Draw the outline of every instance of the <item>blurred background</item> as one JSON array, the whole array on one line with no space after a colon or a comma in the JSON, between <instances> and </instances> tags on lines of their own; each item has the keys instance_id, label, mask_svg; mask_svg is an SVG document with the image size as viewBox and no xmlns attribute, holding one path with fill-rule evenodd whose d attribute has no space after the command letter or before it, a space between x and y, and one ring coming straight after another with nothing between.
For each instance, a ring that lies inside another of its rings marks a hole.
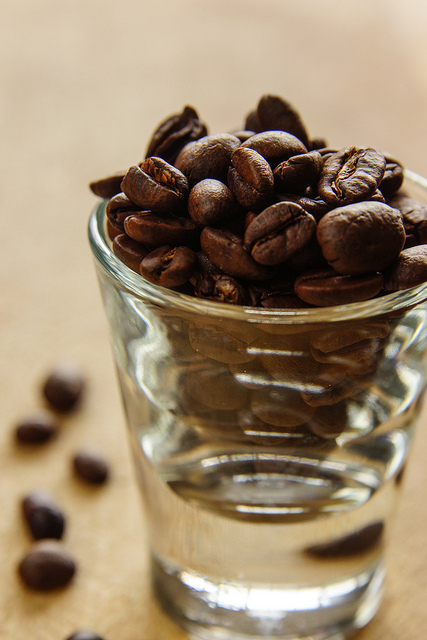
<instances>
[{"instance_id":1,"label":"blurred background","mask_svg":"<svg viewBox=\"0 0 427 640\"><path fill-rule=\"evenodd\" d=\"M0 582L5 604L0 610L0 637L12 640L24 638L31 627L33 640L61 639L80 623L99 626L117 640L144 640L155 627L158 638L167 632L147 620L140 606L139 588L145 588L140 540L129 536L129 531L141 529L141 519L136 502L107 332L86 235L87 220L96 200L87 187L88 183L142 160L150 135L160 122L188 104L194 106L212 133L240 128L263 92L281 95L298 108L312 137L324 136L331 146L367 145L389 152L410 168L427 176L426 134L427 92L427 4L421 0L347 0L300 0L155 0L72 0L66 4L57 0L3 0L0 27L0 161L1 165L0 302L0 378L3 426L0 437L0 463L3 475L0 491ZM68 544L92 561L93 572L82 570L79 589L49 600L21 593L12 568L29 543L20 523L17 502L19 495L39 482L67 501L76 521L89 524L70 528ZM80 415L65 425L59 442L35 455L17 450L10 437L13 422L40 405L39 381L51 364L64 358L80 363L90 381L86 402ZM82 441L101 445L116 469L117 483L95 500L70 484L66 459ZM397 532L403 538L411 532L413 552L410 559L394 552L394 571L426 597L427 587L416 556L425 549L416 518L418 494L406 493L412 520ZM397 616L390 605L375 627L375 638L422 639L417 626L427 617L416 601ZM117 537L127 536L125 550L113 543L110 523L113 510ZM412 484L418 486L424 472L420 466ZM390 603L400 590L391 588ZM135 636L135 619L141 633Z\"/></svg>"}]
</instances>

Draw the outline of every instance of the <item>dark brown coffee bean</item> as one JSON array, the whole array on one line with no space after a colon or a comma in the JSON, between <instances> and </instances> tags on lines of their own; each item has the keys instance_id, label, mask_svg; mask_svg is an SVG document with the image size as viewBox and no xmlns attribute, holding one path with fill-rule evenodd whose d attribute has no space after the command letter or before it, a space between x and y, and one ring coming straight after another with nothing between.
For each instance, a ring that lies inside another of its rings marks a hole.
<instances>
[{"instance_id":1,"label":"dark brown coffee bean","mask_svg":"<svg viewBox=\"0 0 427 640\"><path fill-rule=\"evenodd\" d=\"M140 273L140 265L142 261L149 252L149 250L140 243L134 240L124 233L122 233L115 237L113 241L112 248L114 253L124 264L137 273Z\"/></svg>"},{"instance_id":2,"label":"dark brown coffee bean","mask_svg":"<svg viewBox=\"0 0 427 640\"><path fill-rule=\"evenodd\" d=\"M82 450L73 456L73 468L79 478L90 484L95 484L97 485L105 483L109 479L110 473L109 465L102 455L96 451L90 450Z\"/></svg>"},{"instance_id":3,"label":"dark brown coffee bean","mask_svg":"<svg viewBox=\"0 0 427 640\"><path fill-rule=\"evenodd\" d=\"M404 245L405 239L405 231L399 211L385 204L378 202L362 202L334 209L325 215L319 222L317 228L317 239L321 247L323 255L331 267L341 274L359 275L383 270L395 261Z\"/></svg>"},{"instance_id":4,"label":"dark brown coffee bean","mask_svg":"<svg viewBox=\"0 0 427 640\"><path fill-rule=\"evenodd\" d=\"M241 326L234 323L221 322L221 326L207 324L207 320L197 324L192 325L189 330L189 340L195 352L204 356L225 364L240 364L252 360L254 356L248 353L248 346L253 340L257 333L257 329L252 326Z\"/></svg>"},{"instance_id":5,"label":"dark brown coffee bean","mask_svg":"<svg viewBox=\"0 0 427 640\"><path fill-rule=\"evenodd\" d=\"M285 161L292 156L308 152L303 143L296 137L291 134L284 131L265 131L254 135L240 145L244 148L249 148L253 149L262 155L269 163L273 169L281 162Z\"/></svg>"},{"instance_id":6,"label":"dark brown coffee bean","mask_svg":"<svg viewBox=\"0 0 427 640\"><path fill-rule=\"evenodd\" d=\"M270 206L259 214L246 229L244 243L256 262L265 265L277 265L287 260L307 246L316 232L316 220L298 205L290 202L281 202Z\"/></svg>"},{"instance_id":7,"label":"dark brown coffee bean","mask_svg":"<svg viewBox=\"0 0 427 640\"><path fill-rule=\"evenodd\" d=\"M113 175L90 183L89 186L92 192L99 197L106 199L108 199L119 193L121 190L121 183L126 172L119 172Z\"/></svg>"},{"instance_id":8,"label":"dark brown coffee bean","mask_svg":"<svg viewBox=\"0 0 427 640\"><path fill-rule=\"evenodd\" d=\"M133 212L137 212L140 210L138 206L130 200L123 192L120 192L112 197L107 204L106 209L106 214L108 222L116 229L123 232L124 227L123 225L125 218Z\"/></svg>"},{"instance_id":9,"label":"dark brown coffee bean","mask_svg":"<svg viewBox=\"0 0 427 640\"><path fill-rule=\"evenodd\" d=\"M401 214L407 236L414 236L416 244L427 244L427 205L416 200L402 193L397 193L387 202L390 206L399 210Z\"/></svg>"},{"instance_id":10,"label":"dark brown coffee bean","mask_svg":"<svg viewBox=\"0 0 427 640\"><path fill-rule=\"evenodd\" d=\"M239 138L240 141L243 142L250 138L253 134L254 136L255 131L243 129L244 130L239 130L231 132L234 135Z\"/></svg>"},{"instance_id":11,"label":"dark brown coffee bean","mask_svg":"<svg viewBox=\"0 0 427 640\"><path fill-rule=\"evenodd\" d=\"M260 100L257 107L257 116L262 130L282 130L296 136L308 149L309 141L308 134L299 114L291 104L278 96L268 95L263 95Z\"/></svg>"},{"instance_id":12,"label":"dark brown coffee bean","mask_svg":"<svg viewBox=\"0 0 427 640\"><path fill-rule=\"evenodd\" d=\"M141 213L132 214L127 217L124 222L124 228L127 235L136 241L148 246L157 247L164 245L170 245L174 246L183 245L193 245L200 233L200 228L189 218L169 216L159 216L149 213L139 212Z\"/></svg>"},{"instance_id":13,"label":"dark brown coffee bean","mask_svg":"<svg viewBox=\"0 0 427 640\"><path fill-rule=\"evenodd\" d=\"M64 363L59 365L49 374L44 383L42 388L42 392L45 398L51 407L56 410L64 413L72 411L77 408L81 401L84 392L85 384L84 378L80 370L74 365L68 363Z\"/></svg>"},{"instance_id":14,"label":"dark brown coffee bean","mask_svg":"<svg viewBox=\"0 0 427 640\"><path fill-rule=\"evenodd\" d=\"M72 579L76 571L76 563L70 554L65 550L60 542L49 540L45 540L40 542L35 543L19 564L18 570L22 579L27 586L36 590L44 591L48 591L66 586Z\"/></svg>"},{"instance_id":15,"label":"dark brown coffee bean","mask_svg":"<svg viewBox=\"0 0 427 640\"><path fill-rule=\"evenodd\" d=\"M262 265L256 262L247 251L243 244L243 240L238 236L229 232L209 227L205 227L201 233L200 240L202 249L213 263L226 273L237 278L247 279L257 281L266 279L272 276L274 272L270 267Z\"/></svg>"},{"instance_id":16,"label":"dark brown coffee bean","mask_svg":"<svg viewBox=\"0 0 427 640\"><path fill-rule=\"evenodd\" d=\"M236 202L230 190L225 184L218 180L210 178L198 182L190 191L188 202L188 212L193 221L200 226L215 226L223 220L231 217L236 209Z\"/></svg>"},{"instance_id":17,"label":"dark brown coffee bean","mask_svg":"<svg viewBox=\"0 0 427 640\"><path fill-rule=\"evenodd\" d=\"M346 378L342 378L343 374L340 368L337 373L334 367L332 368L331 375L324 375L324 378L321 377L321 373L318 374L312 388L302 391L301 395L304 401L310 406L318 408L324 406L330 407L349 397L355 397L358 392L362 389L361 382ZM333 378L337 378L336 382Z\"/></svg>"},{"instance_id":18,"label":"dark brown coffee bean","mask_svg":"<svg viewBox=\"0 0 427 640\"><path fill-rule=\"evenodd\" d=\"M161 123L154 133L147 148L146 158L153 156L158 156L173 164L180 150L188 143L198 139L207 135L207 130L205 124L201 122L197 113L191 106L185 106L182 113L171 116Z\"/></svg>"},{"instance_id":19,"label":"dark brown coffee bean","mask_svg":"<svg viewBox=\"0 0 427 640\"><path fill-rule=\"evenodd\" d=\"M142 209L158 214L172 213L180 209L188 194L188 182L186 178L177 168L158 157L146 158L141 167L133 166L129 168L121 184L122 190L128 198Z\"/></svg>"},{"instance_id":20,"label":"dark brown coffee bean","mask_svg":"<svg viewBox=\"0 0 427 640\"><path fill-rule=\"evenodd\" d=\"M292 293L274 291L270 291L265 293L260 297L259 304L262 308L279 309L308 308L312 306L305 302Z\"/></svg>"},{"instance_id":21,"label":"dark brown coffee bean","mask_svg":"<svg viewBox=\"0 0 427 640\"><path fill-rule=\"evenodd\" d=\"M403 250L398 257L396 261L384 274L384 287L386 291L395 291L402 290L417 286L427 281L427 245L419 245Z\"/></svg>"},{"instance_id":22,"label":"dark brown coffee bean","mask_svg":"<svg viewBox=\"0 0 427 640\"><path fill-rule=\"evenodd\" d=\"M213 361L206 361L193 363L185 370L185 374L181 382L185 387L187 393L199 402L212 409L225 410L235 410L245 407L249 399L249 393L248 389L238 383L226 365Z\"/></svg>"},{"instance_id":23,"label":"dark brown coffee bean","mask_svg":"<svg viewBox=\"0 0 427 640\"><path fill-rule=\"evenodd\" d=\"M383 283L383 276L379 273L368 274L360 276L340 275L330 269L310 272L299 275L295 281L295 292L301 299L310 304L317 306L330 306L358 302L372 298L381 291Z\"/></svg>"},{"instance_id":24,"label":"dark brown coffee bean","mask_svg":"<svg viewBox=\"0 0 427 640\"><path fill-rule=\"evenodd\" d=\"M223 274L201 274L197 279L195 285L194 292L197 297L214 301L237 305L248 305L249 299L247 291L242 284L229 275Z\"/></svg>"},{"instance_id":25,"label":"dark brown coffee bean","mask_svg":"<svg viewBox=\"0 0 427 640\"><path fill-rule=\"evenodd\" d=\"M301 426L307 422L314 413L314 408L309 407L302 399L299 393L292 389L273 387L267 387L252 391L251 400L251 410L258 418L270 425L289 428Z\"/></svg>"},{"instance_id":26,"label":"dark brown coffee bean","mask_svg":"<svg viewBox=\"0 0 427 640\"><path fill-rule=\"evenodd\" d=\"M260 208L268 202L273 194L274 184L273 173L268 162L254 149L239 147L233 153L231 157L231 165L228 172L228 184L236 199L241 205L247 208Z\"/></svg>"},{"instance_id":27,"label":"dark brown coffee bean","mask_svg":"<svg viewBox=\"0 0 427 640\"><path fill-rule=\"evenodd\" d=\"M382 154L371 148L347 147L329 157L324 164L318 184L318 193L325 201L335 206L340 206L369 199L377 189L384 175L386 164L386 159Z\"/></svg>"},{"instance_id":28,"label":"dark brown coffee bean","mask_svg":"<svg viewBox=\"0 0 427 640\"><path fill-rule=\"evenodd\" d=\"M400 189L404 179L404 170L402 166L398 161L386 154L384 154L386 159L386 167L384 175L380 184L379 189L385 198L388 199Z\"/></svg>"},{"instance_id":29,"label":"dark brown coffee bean","mask_svg":"<svg viewBox=\"0 0 427 640\"><path fill-rule=\"evenodd\" d=\"M331 205L328 204L323 200L317 196L312 198L306 195L302 195L286 193L276 193L276 201L281 202L285 201L294 202L300 205L303 209L312 215L318 221L329 211L331 210Z\"/></svg>"},{"instance_id":30,"label":"dark brown coffee bean","mask_svg":"<svg viewBox=\"0 0 427 640\"><path fill-rule=\"evenodd\" d=\"M228 169L232 152L241 144L239 139L235 136L231 134L224 133L206 136L188 144L182 149L175 161L175 166L186 175L190 184L193 185L207 178L214 178L226 183Z\"/></svg>"},{"instance_id":31,"label":"dark brown coffee bean","mask_svg":"<svg viewBox=\"0 0 427 640\"><path fill-rule=\"evenodd\" d=\"M66 640L104 640L104 638L96 633L88 630L79 630L75 632L72 635L68 636Z\"/></svg>"},{"instance_id":32,"label":"dark brown coffee bean","mask_svg":"<svg viewBox=\"0 0 427 640\"><path fill-rule=\"evenodd\" d=\"M384 533L384 523L380 521L368 525L357 531L341 538L322 544L313 545L304 551L309 555L321 559L321 558L330 559L336 558L349 557L370 551L379 545Z\"/></svg>"},{"instance_id":33,"label":"dark brown coffee bean","mask_svg":"<svg viewBox=\"0 0 427 640\"><path fill-rule=\"evenodd\" d=\"M24 517L34 539L38 540L47 538L54 539L61 539L63 535L65 526L65 516L61 510L50 495L43 491L35 491L23 497L22 504L22 509Z\"/></svg>"},{"instance_id":34,"label":"dark brown coffee bean","mask_svg":"<svg viewBox=\"0 0 427 640\"><path fill-rule=\"evenodd\" d=\"M58 434L58 424L55 417L45 412L39 412L22 420L15 426L15 437L18 442L24 444L43 444L53 439Z\"/></svg>"},{"instance_id":35,"label":"dark brown coffee bean","mask_svg":"<svg viewBox=\"0 0 427 640\"><path fill-rule=\"evenodd\" d=\"M197 261L195 253L189 248L185 246L173 247L168 245L158 248L147 254L140 264L140 274L148 280L156 284L167 287L178 287L188 281L195 271L197 266Z\"/></svg>"},{"instance_id":36,"label":"dark brown coffee bean","mask_svg":"<svg viewBox=\"0 0 427 640\"><path fill-rule=\"evenodd\" d=\"M323 166L323 161L321 156L316 150L311 152L294 156L276 166L274 173L274 177L275 183L278 189L286 192L297 193L303 193L308 186L316 183Z\"/></svg>"}]
</instances>

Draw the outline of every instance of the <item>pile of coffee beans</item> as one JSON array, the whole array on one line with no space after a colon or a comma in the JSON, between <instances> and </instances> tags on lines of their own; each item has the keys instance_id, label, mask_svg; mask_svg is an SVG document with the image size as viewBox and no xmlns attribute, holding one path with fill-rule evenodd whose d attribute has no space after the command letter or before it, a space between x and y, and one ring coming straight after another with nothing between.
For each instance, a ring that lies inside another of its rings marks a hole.
<instances>
[{"instance_id":1,"label":"pile of coffee beans","mask_svg":"<svg viewBox=\"0 0 427 640\"><path fill-rule=\"evenodd\" d=\"M150 140L144 160L125 171L92 183L90 187L95 194L108 200L106 211L113 251L127 266L153 283L205 299L240 305L271 308L295 308L353 303L427 282L427 206L411 198L401 190L404 178L403 166L389 155L368 147L349 146L343 149L329 148L324 140L310 137L300 115L290 103L278 96L263 95L255 109L247 115L242 129L233 133L210 134L194 108L188 106L159 125Z\"/></svg>"}]
</instances>

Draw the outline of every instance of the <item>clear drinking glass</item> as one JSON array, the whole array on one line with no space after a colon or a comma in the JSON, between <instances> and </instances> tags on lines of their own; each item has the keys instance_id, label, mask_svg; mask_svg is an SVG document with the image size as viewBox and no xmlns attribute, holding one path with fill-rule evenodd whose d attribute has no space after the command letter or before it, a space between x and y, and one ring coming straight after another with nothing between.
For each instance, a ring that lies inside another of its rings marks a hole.
<instances>
[{"instance_id":1,"label":"clear drinking glass","mask_svg":"<svg viewBox=\"0 0 427 640\"><path fill-rule=\"evenodd\" d=\"M366 624L376 612L381 599L384 576L383 552L389 536L400 484L422 404L426 384L427 318L427 285L360 303L320 309L276 310L240 307L197 299L150 284L119 261L112 252L105 228L105 202L99 203L90 220L90 239L110 329L112 344L149 535L154 589L163 606L181 625L204 638L340 639ZM420 200L426 200L427 182L408 171L404 187Z\"/></svg>"}]
</instances>

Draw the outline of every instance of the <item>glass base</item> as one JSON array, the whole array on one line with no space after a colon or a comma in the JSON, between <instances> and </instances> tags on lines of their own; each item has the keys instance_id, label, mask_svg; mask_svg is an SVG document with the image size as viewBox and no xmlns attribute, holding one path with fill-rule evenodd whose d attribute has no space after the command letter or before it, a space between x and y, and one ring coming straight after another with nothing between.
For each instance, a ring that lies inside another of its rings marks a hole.
<instances>
[{"instance_id":1,"label":"glass base","mask_svg":"<svg viewBox=\"0 0 427 640\"><path fill-rule=\"evenodd\" d=\"M172 567L154 558L152 566L155 593L164 609L178 624L204 640L220 640L249 638L253 640L272 638L279 640L342 640L350 636L369 622L378 610L383 593L384 571L382 563L378 563L363 572L345 580L321 586L304 587L296 585L289 586L251 585L213 580L197 573Z\"/></svg>"}]
</instances>

